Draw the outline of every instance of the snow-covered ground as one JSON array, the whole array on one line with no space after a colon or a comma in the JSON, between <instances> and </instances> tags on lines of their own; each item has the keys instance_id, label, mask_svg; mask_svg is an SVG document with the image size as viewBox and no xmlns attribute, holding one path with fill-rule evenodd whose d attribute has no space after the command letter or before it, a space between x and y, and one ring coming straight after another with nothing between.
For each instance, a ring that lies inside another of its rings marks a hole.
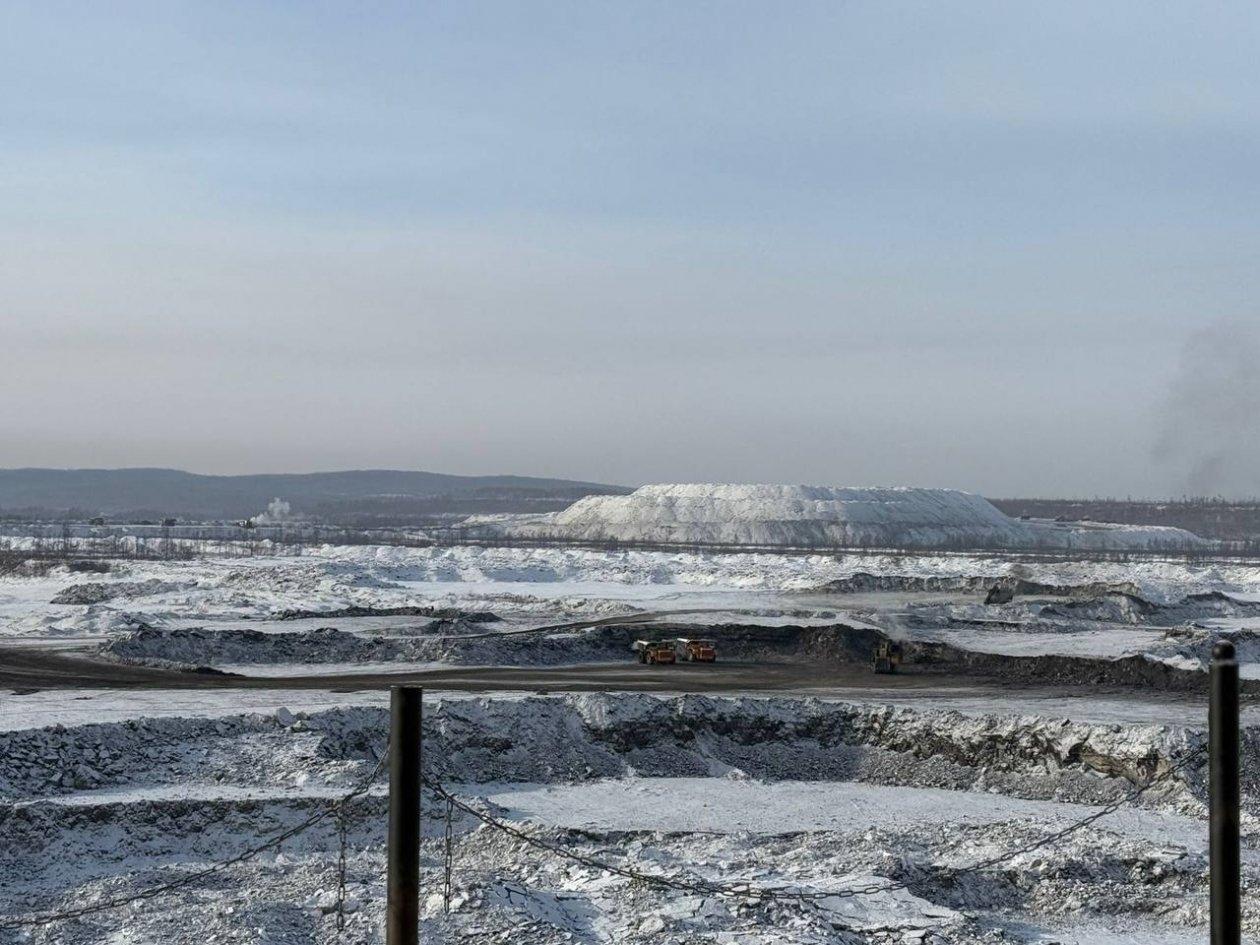
<instances>
[{"instance_id":1,"label":"snow-covered ground","mask_svg":"<svg viewBox=\"0 0 1260 945\"><path fill-rule=\"evenodd\" d=\"M449 661L489 664L518 661L621 660L625 648L554 642L551 651L483 642L452 643L442 638L467 632L438 624L443 612L490 612L503 619L483 627L487 633L649 612L680 626L749 625L787 628L837 625L874 628L903 640L934 641L962 649L1013 656L1056 654L1108 659L1143 654L1180 668L1204 667L1210 638L1260 625L1260 605L1244 601L1260 595L1260 568L1244 563L1017 561L964 556L710 554L544 548L424 548L320 546L299 557L215 558L187 561L120 562L112 574L86 576L59 571L42 578L0 580L0 641L73 644L104 640L117 658L153 660L278 676L309 672L312 663L327 669L422 668ZM1143 596L1021 597L1007 605L984 605L984 591L995 582L1016 580L1057 587L1126 587ZM1260 646L1243 651L1244 675L1260 678ZM871 584L865 574L907 589L851 592ZM277 637L273 643L256 642L260 633ZM147 640L123 642L130 633ZM1210 595L1185 603L1188 595Z\"/></svg>"},{"instance_id":2,"label":"snow-covered ground","mask_svg":"<svg viewBox=\"0 0 1260 945\"><path fill-rule=\"evenodd\" d=\"M1202 772L1168 768L1203 741L1202 729L1154 726L1124 728L1024 717L980 716L800 700L597 696L427 700L425 770L490 820L525 832L520 837L457 813L453 820L451 912L442 907L444 804L425 794L424 941L562 942L931 943L957 945L1027 942L1186 941L1205 932L1206 875ZM331 799L364 780L385 746L383 707L343 707L308 713L293 711L87 724L0 734L7 842L0 854L0 915L63 909L170 880L237 854L328 809ZM336 932L338 836L331 818L220 874L141 904L0 939L34 943L381 942L385 801L378 787L352 804L346 817L347 930ZM1126 795L1152 775L1167 779L1140 799L1048 846L1018 852ZM741 896L662 888L604 871L596 862L678 884L751 884ZM1251 837L1257 825L1255 797L1247 788L1244 830ZM811 903L773 900L758 891L811 893ZM1250 883L1260 879L1256 851L1249 840L1244 860ZM908 888L847 896L856 887L905 882ZM539 848L536 842L582 856L581 863Z\"/></svg>"},{"instance_id":3,"label":"snow-covered ground","mask_svg":"<svg viewBox=\"0 0 1260 945\"><path fill-rule=\"evenodd\" d=\"M722 608L801 609L799 597L863 573L946 580L1019 578L1050 584L1130 583L1151 601L1175 601L1188 594L1215 590L1237 596L1260 595L1260 567L1241 563L1188 564L1178 560L1145 560L1127 563L1080 560L1036 562L965 556L711 554L557 548L320 546L299 557L211 558L188 561L120 562L112 575L86 576L61 571L39 578L0 579L0 635L75 636L108 634L144 622L152 624L266 619L287 610L328 611L349 607L448 606L536 616L617 614L635 610ZM100 584L119 592L106 600L96 588L84 595L85 603L50 603L78 586ZM842 597L831 598L830 609L846 606Z\"/></svg>"},{"instance_id":4,"label":"snow-covered ground","mask_svg":"<svg viewBox=\"0 0 1260 945\"><path fill-rule=\"evenodd\" d=\"M946 820L959 825L990 825L1021 818L1061 827L1094 812L1094 807L981 793L848 782L763 782L745 778L708 777L704 778L633 778L577 784L491 784L474 786L472 790L512 818L568 828L625 831L691 832L705 834L769 834L864 830L875 824L898 830L932 827ZM1201 855L1207 851L1203 822L1183 815L1127 808L1108 816L1106 827L1122 836L1182 847Z\"/></svg>"},{"instance_id":5,"label":"snow-covered ground","mask_svg":"<svg viewBox=\"0 0 1260 945\"><path fill-rule=\"evenodd\" d=\"M553 855L466 815L454 817L452 912L442 909L443 805L426 797L424 940L462 942L963 945L1202 941L1206 923L1202 773L1168 769L1204 739L1202 699L1160 691L968 686L912 688L890 685L734 698L685 695L433 695L426 699L426 768L476 809L550 844L651 876L820 893L815 904L657 888ZM0 646L72 646L113 658L209 664L261 675L551 657L544 644L516 646L514 630L647 612L673 633L758 632L763 640L844 627L991 654L1112 658L1137 654L1199 669L1216 634L1232 633L1251 672L1260 660L1253 632L1260 624L1260 568L1244 563L1017 561L981 556L707 554L541 548L324 548L296 557L120 562L112 574L0 579ZM0 941L52 945L248 942L380 942L385 803L378 788L353 804L347 823L348 928L339 940L335 926L338 838L333 818L183 891L92 917L10 933L2 915L68 907L141 888L225 859L317 813L371 772L386 743L385 693L276 690L0 691ZM1168 782L1065 840L972 873L958 869L1012 852L1164 775ZM1257 783L1245 783L1248 883L1259 883ZM1053 589L986 606L986 588L1013 579ZM555 632L555 651L597 652L598 630ZM1260 706L1247 706L1248 770L1255 771ZM846 889L894 881L908 888L847 898Z\"/></svg>"}]
</instances>

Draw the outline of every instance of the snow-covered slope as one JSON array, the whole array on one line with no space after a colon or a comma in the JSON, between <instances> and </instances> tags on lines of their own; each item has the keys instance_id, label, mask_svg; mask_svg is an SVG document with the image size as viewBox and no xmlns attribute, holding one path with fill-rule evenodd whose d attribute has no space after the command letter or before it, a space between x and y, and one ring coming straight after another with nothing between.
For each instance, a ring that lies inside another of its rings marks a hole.
<instances>
[{"instance_id":1,"label":"snow-covered slope","mask_svg":"<svg viewBox=\"0 0 1260 945\"><path fill-rule=\"evenodd\" d=\"M581 541L618 541L656 543L741 544L767 546L913 547L920 548L981 547L1022 548L1041 547L1124 548L1191 547L1200 540L1178 529L1138 530L1092 526L1083 537L1071 526L1041 526L1011 519L981 496L954 490L903 488L841 488L792 485L666 484L645 486L626 496L591 496L580 500L564 511L504 526L511 535Z\"/></svg>"},{"instance_id":2,"label":"snow-covered slope","mask_svg":"<svg viewBox=\"0 0 1260 945\"><path fill-rule=\"evenodd\" d=\"M938 546L957 542L1005 544L1020 544L1027 540L1027 531L979 496L948 490L897 488L836 488L783 485L733 485L687 484L646 486L627 496L590 496L554 516L546 527L556 534L577 539L759 544L766 545L901 545Z\"/></svg>"},{"instance_id":3,"label":"snow-covered slope","mask_svg":"<svg viewBox=\"0 0 1260 945\"><path fill-rule=\"evenodd\" d=\"M1132 550L1165 551L1191 550L1210 547L1213 543L1183 529L1170 526L1083 522L1062 522L1039 520L1021 522L1032 534L1037 547L1085 551L1117 551Z\"/></svg>"}]
</instances>

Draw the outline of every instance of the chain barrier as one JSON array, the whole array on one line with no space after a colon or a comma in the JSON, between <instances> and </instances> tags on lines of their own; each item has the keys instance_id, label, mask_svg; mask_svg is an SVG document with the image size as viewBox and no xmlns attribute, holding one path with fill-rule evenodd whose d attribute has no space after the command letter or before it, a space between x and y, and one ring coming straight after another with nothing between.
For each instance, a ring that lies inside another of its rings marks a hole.
<instances>
[{"instance_id":1,"label":"chain barrier","mask_svg":"<svg viewBox=\"0 0 1260 945\"><path fill-rule=\"evenodd\" d=\"M445 824L444 888L443 895L444 914L450 914L452 893L453 855L454 842L453 838L454 804L452 798L448 797L446 801Z\"/></svg>"},{"instance_id":2,"label":"chain barrier","mask_svg":"<svg viewBox=\"0 0 1260 945\"><path fill-rule=\"evenodd\" d=\"M822 900L845 899L910 888L911 880L875 883L834 891L796 891L761 887L748 883L722 883L705 880L694 880L643 872L603 861L545 840L501 820L459 799L440 784L428 778L422 778L423 783L435 794L446 801L448 808L462 811L489 827L517 839L534 848L605 873L652 886L695 894L815 904ZM955 878L984 871L1045 847L1091 825L1100 819L1135 801L1152 788L1167 781L1207 753L1205 745L1194 750L1161 774L1115 801L1051 834L1017 848L952 871Z\"/></svg>"},{"instance_id":3,"label":"chain barrier","mask_svg":"<svg viewBox=\"0 0 1260 945\"><path fill-rule=\"evenodd\" d=\"M909 888L911 881L884 882L834 891L798 891L760 887L750 883L726 883L645 873L598 859L541 838L494 817L455 796L437 781L422 775L422 783L446 803L443 909L449 913L452 894L454 813L459 810L491 828L534 848L602 872L655 887L697 894L814 904L831 899L846 899ZM310 817L231 858L163 884L61 912L0 916L0 930L44 925L89 916L158 897L188 887L236 865L244 863L325 821L331 814L336 816L339 845L338 873L337 928L339 935L345 928L347 825L346 809L352 801L367 794L384 769L389 750L384 751L371 774L353 790ZM1133 802L1158 785L1166 782L1208 753L1206 744L1194 750L1164 772L1115 801L1053 833L1021 846L950 872L956 878L990 869L1045 847L1087 827Z\"/></svg>"},{"instance_id":4,"label":"chain barrier","mask_svg":"<svg viewBox=\"0 0 1260 945\"><path fill-rule=\"evenodd\" d=\"M57 912L0 916L0 930L38 926L90 916L161 896L193 885L231 867L248 861L267 851L278 847L286 841L303 833L325 820L335 812L339 812L351 801L366 794L384 769L388 753L386 749L370 775L353 790L302 822L231 858L171 881L136 892L111 898L73 909Z\"/></svg>"},{"instance_id":5,"label":"chain barrier","mask_svg":"<svg viewBox=\"0 0 1260 945\"><path fill-rule=\"evenodd\" d=\"M337 806L337 821L339 852L337 868L338 876L338 888L336 908L336 928L339 939L344 931L346 922L346 883L347 865L346 861L347 841L347 824L346 805L344 801Z\"/></svg>"}]
</instances>

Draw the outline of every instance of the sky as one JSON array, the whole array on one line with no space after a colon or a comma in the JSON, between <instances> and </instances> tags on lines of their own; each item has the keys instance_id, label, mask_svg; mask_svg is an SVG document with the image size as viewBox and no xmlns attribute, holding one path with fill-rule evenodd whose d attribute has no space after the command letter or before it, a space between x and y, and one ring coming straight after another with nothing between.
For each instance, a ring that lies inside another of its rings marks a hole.
<instances>
[{"instance_id":1,"label":"sky","mask_svg":"<svg viewBox=\"0 0 1260 945\"><path fill-rule=\"evenodd\" d=\"M608 482L707 481L956 487L996 496L1260 495L1260 265L1259 5L1249 2L739 2L154 2L6 2L0 10L0 466L166 466L215 473L401 468L472 474L515 473Z\"/></svg>"}]
</instances>

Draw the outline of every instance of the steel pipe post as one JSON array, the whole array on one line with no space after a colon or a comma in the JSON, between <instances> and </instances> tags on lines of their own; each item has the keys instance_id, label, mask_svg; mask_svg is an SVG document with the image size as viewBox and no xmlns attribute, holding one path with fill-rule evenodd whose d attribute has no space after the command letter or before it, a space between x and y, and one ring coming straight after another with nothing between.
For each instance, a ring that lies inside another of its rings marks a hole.
<instances>
[{"instance_id":1,"label":"steel pipe post","mask_svg":"<svg viewBox=\"0 0 1260 945\"><path fill-rule=\"evenodd\" d=\"M419 921L419 879L421 824L420 818L422 689L415 687L395 687L391 689L390 782L388 840L387 911L386 945L418 945Z\"/></svg>"},{"instance_id":2,"label":"steel pipe post","mask_svg":"<svg viewBox=\"0 0 1260 945\"><path fill-rule=\"evenodd\" d=\"M1211 664L1209 736L1210 768L1210 867L1211 945L1241 945L1240 801L1239 771L1240 765L1239 714L1240 692L1239 669L1233 644L1222 640L1215 645Z\"/></svg>"}]
</instances>

